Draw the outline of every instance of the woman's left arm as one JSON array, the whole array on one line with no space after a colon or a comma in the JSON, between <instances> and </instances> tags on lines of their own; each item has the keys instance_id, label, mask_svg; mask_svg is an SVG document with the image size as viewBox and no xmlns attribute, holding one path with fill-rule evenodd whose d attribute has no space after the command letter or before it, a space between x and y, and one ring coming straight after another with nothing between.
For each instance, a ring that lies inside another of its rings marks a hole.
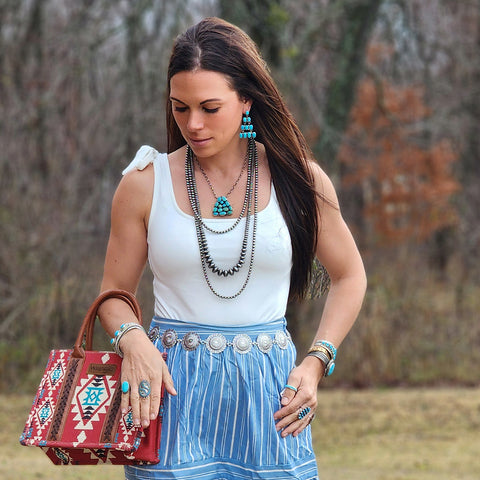
<instances>
[{"instance_id":1,"label":"woman's left arm","mask_svg":"<svg viewBox=\"0 0 480 480\"><path fill-rule=\"evenodd\" d=\"M328 177L317 164L312 162L312 169L314 173L316 188L323 199L319 200L319 210L320 214L317 251L317 258L329 273L331 284L316 334L312 344L319 340L325 340L338 348L354 324L362 304L367 284L365 271L361 257L352 235L341 214L336 193L332 183ZM319 382L324 377L325 365L317 357L307 356L298 366L291 371L287 384L297 388L296 392L289 388L284 390L281 401L283 407L273 415L277 423L277 429L284 437L290 434L298 435L311 421L317 405L317 390ZM298 418L299 411L309 406L310 410L302 419Z\"/></svg>"}]
</instances>

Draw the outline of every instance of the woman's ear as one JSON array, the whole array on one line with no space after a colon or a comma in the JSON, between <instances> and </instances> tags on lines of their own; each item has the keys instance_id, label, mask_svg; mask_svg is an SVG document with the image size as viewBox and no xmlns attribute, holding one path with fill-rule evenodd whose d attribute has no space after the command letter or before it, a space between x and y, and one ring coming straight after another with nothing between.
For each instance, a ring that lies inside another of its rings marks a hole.
<instances>
[{"instance_id":1,"label":"woman's ear","mask_svg":"<svg viewBox=\"0 0 480 480\"><path fill-rule=\"evenodd\" d=\"M244 106L243 111L244 114L247 111L251 110L251 109L253 102L252 100L248 99L243 99Z\"/></svg>"}]
</instances>

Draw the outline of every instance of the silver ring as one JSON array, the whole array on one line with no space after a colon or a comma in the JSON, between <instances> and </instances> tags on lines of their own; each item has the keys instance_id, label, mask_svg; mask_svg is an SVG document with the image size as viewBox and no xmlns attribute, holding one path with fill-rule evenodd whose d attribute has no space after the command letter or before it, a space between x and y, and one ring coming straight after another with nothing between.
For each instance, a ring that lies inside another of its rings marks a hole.
<instances>
[{"instance_id":1,"label":"silver ring","mask_svg":"<svg viewBox=\"0 0 480 480\"><path fill-rule=\"evenodd\" d=\"M150 395L151 391L151 387L149 382L145 380L142 380L139 385L138 390L139 394L141 398L146 398Z\"/></svg>"}]
</instances>

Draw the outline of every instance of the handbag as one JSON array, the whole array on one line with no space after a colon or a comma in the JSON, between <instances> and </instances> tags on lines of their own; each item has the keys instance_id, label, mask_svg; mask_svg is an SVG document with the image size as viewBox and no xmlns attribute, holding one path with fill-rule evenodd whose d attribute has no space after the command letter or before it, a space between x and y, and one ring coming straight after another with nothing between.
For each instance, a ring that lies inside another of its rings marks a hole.
<instances>
[{"instance_id":1,"label":"handbag","mask_svg":"<svg viewBox=\"0 0 480 480\"><path fill-rule=\"evenodd\" d=\"M159 416L145 429L134 425L131 408L123 415L120 406L122 392L120 385L122 358L112 351L92 351L94 325L99 307L106 299L115 298L123 300L130 306L141 324L142 320L140 307L135 297L129 292L122 290L109 290L99 295L89 308L81 326L73 350L51 350L45 371L34 399L32 407L20 439L21 444L27 446L37 446L43 449L52 462L58 465L131 464L149 464L158 463L162 421L163 393Z\"/></svg>"}]
</instances>

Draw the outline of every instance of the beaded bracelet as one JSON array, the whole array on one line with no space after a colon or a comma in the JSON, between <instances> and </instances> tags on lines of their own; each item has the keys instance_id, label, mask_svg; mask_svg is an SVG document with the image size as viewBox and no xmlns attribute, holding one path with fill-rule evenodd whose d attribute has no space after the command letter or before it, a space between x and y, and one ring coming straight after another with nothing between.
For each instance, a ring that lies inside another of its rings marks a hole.
<instances>
[{"instance_id":1,"label":"beaded bracelet","mask_svg":"<svg viewBox=\"0 0 480 480\"><path fill-rule=\"evenodd\" d=\"M111 345L112 345L114 350L119 356L123 358L123 353L120 348L119 344L121 339L125 334L134 329L139 329L145 332L143 326L137 323L134 322L130 323L126 323L121 325L120 329L115 332L115 336L110 340Z\"/></svg>"}]
</instances>

